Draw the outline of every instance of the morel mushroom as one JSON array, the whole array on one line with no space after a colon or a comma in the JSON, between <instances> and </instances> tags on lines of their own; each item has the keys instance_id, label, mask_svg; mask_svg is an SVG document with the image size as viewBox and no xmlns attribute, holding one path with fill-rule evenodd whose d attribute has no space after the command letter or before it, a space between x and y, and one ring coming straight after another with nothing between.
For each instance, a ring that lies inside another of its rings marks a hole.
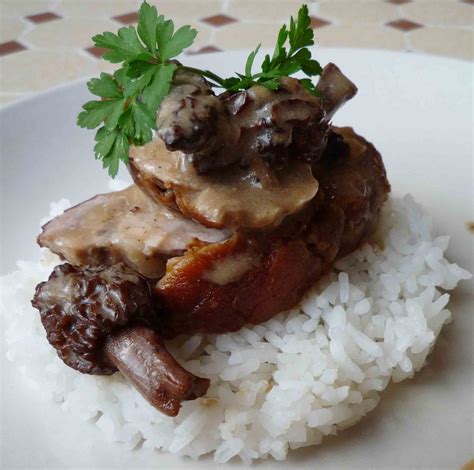
<instances>
[{"instance_id":1,"label":"morel mushroom","mask_svg":"<svg viewBox=\"0 0 474 470\"><path fill-rule=\"evenodd\" d=\"M240 134L240 130L236 123L232 121L232 116L226 112L225 105L214 93L205 78L199 75L178 69L174 77L174 84L169 94L164 98L157 115L158 136L162 139L169 151L179 150L190 155L197 168L205 170L205 166L200 163L212 158L214 167L224 167L239 160L240 156L235 150ZM214 154L219 154L219 159L214 159ZM225 147L225 152L220 151Z\"/></svg>"},{"instance_id":2,"label":"morel mushroom","mask_svg":"<svg viewBox=\"0 0 474 470\"><path fill-rule=\"evenodd\" d=\"M355 96L358 90L355 84L345 76L335 64L329 63L324 68L316 88L321 95L322 107L325 113L325 120L327 121L331 120L334 115L344 104Z\"/></svg>"},{"instance_id":3,"label":"morel mushroom","mask_svg":"<svg viewBox=\"0 0 474 470\"><path fill-rule=\"evenodd\" d=\"M295 78L281 77L279 90L270 90L259 84L239 93L215 96L203 77L187 73L179 74L172 92L165 100L158 113L158 134L162 140L155 139L142 146L131 148L129 154L129 168L135 183L156 201L167 205L207 227L249 230L267 230L279 225L285 218L301 211L317 194L319 184L312 171L326 150L330 131L330 120L339 107L356 94L357 88L333 63L325 67L317 88L322 97L312 94ZM207 122L206 132L198 131Z\"/></svg>"},{"instance_id":4,"label":"morel mushroom","mask_svg":"<svg viewBox=\"0 0 474 470\"><path fill-rule=\"evenodd\" d=\"M120 370L151 404L167 415L176 416L183 400L190 400L204 395L209 387L209 380L197 377L182 368L166 350L156 331L159 327L159 318L156 309L156 300L146 279L123 265L108 267L85 268L64 264L55 268L48 280L38 285L32 303L39 311L49 342L56 350L60 358L69 366L83 373L102 375L108 375Z\"/></svg>"},{"instance_id":5,"label":"morel mushroom","mask_svg":"<svg viewBox=\"0 0 474 470\"><path fill-rule=\"evenodd\" d=\"M228 111L232 115L240 130L240 137L238 147L238 151L241 156L241 165L251 165L253 160L261 159L267 163L273 168L285 167L290 161L299 160L305 162L313 162L319 159L326 145L328 129L328 123L325 119L325 114L322 108L320 99L304 88L298 79L283 76L280 80L280 88L276 90L270 90L260 85L256 85L247 90L238 93L222 96Z\"/></svg>"},{"instance_id":6,"label":"morel mushroom","mask_svg":"<svg viewBox=\"0 0 474 470\"><path fill-rule=\"evenodd\" d=\"M226 93L216 97L204 78L188 72L178 72L173 89L163 102L157 116L158 134L170 151L179 150L187 155L198 173L205 173L237 163L241 166L250 166L255 159L261 159L273 166L281 167L291 160L314 162L320 158L326 146L329 130L329 122L337 110L357 93L357 87L333 64L327 64L316 88L323 97L316 96L304 88L298 79L283 76L278 90L270 90L260 85L256 85L247 90L232 94Z\"/></svg>"}]
</instances>

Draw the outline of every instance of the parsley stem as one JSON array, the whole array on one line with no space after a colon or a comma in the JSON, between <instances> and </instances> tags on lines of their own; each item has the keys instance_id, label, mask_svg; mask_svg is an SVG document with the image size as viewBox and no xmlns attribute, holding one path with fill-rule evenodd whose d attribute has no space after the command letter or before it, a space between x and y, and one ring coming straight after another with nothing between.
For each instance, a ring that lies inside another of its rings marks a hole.
<instances>
[{"instance_id":1,"label":"parsley stem","mask_svg":"<svg viewBox=\"0 0 474 470\"><path fill-rule=\"evenodd\" d=\"M224 79L223 79L217 75L207 70L202 70L195 68L186 66L182 66L182 69L189 72L204 76L204 77L209 78L217 83L218 85L222 87L224 83Z\"/></svg>"}]
</instances>

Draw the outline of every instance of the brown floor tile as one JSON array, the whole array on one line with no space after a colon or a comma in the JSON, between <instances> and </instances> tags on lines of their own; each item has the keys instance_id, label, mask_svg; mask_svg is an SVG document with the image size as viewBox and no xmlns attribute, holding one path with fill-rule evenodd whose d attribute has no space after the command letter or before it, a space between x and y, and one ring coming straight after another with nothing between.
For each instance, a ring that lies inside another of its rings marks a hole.
<instances>
[{"instance_id":1,"label":"brown floor tile","mask_svg":"<svg viewBox=\"0 0 474 470\"><path fill-rule=\"evenodd\" d=\"M406 32L411 31L415 29L423 27L423 25L404 19L401 19L387 23L387 26Z\"/></svg>"},{"instance_id":2,"label":"brown floor tile","mask_svg":"<svg viewBox=\"0 0 474 470\"><path fill-rule=\"evenodd\" d=\"M43 12L45 13L41 13L33 15L28 16L25 18L36 24L38 24L56 20L61 18L60 16L54 13L50 12Z\"/></svg>"},{"instance_id":3,"label":"brown floor tile","mask_svg":"<svg viewBox=\"0 0 474 470\"><path fill-rule=\"evenodd\" d=\"M201 21L208 24L212 26L219 27L231 24L231 23L235 23L237 21L235 18L222 14L218 14L220 15L209 16L211 17L202 18Z\"/></svg>"},{"instance_id":4,"label":"brown floor tile","mask_svg":"<svg viewBox=\"0 0 474 470\"><path fill-rule=\"evenodd\" d=\"M15 53L26 49L26 47L19 43L15 41L9 41L0 44L0 56L3 56Z\"/></svg>"},{"instance_id":5,"label":"brown floor tile","mask_svg":"<svg viewBox=\"0 0 474 470\"><path fill-rule=\"evenodd\" d=\"M97 58L100 59L107 50L106 48L101 48L93 46L90 47L85 49L88 53Z\"/></svg>"},{"instance_id":6,"label":"brown floor tile","mask_svg":"<svg viewBox=\"0 0 474 470\"><path fill-rule=\"evenodd\" d=\"M123 24L127 25L137 23L138 19L138 15L137 12L132 12L124 14L116 16L115 16L111 19L113 19Z\"/></svg>"},{"instance_id":7,"label":"brown floor tile","mask_svg":"<svg viewBox=\"0 0 474 470\"><path fill-rule=\"evenodd\" d=\"M331 22L314 16L311 16L311 27L314 29L320 28L328 25L332 23Z\"/></svg>"},{"instance_id":8,"label":"brown floor tile","mask_svg":"<svg viewBox=\"0 0 474 470\"><path fill-rule=\"evenodd\" d=\"M208 46L204 46L197 50L189 52L188 55L194 55L206 53L222 52L222 49L220 49L214 46L210 45Z\"/></svg>"}]
</instances>

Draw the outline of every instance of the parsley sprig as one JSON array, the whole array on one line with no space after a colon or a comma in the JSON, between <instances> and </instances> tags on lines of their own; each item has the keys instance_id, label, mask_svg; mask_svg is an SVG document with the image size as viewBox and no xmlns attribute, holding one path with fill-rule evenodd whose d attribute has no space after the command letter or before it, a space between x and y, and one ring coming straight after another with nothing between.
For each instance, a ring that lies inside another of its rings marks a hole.
<instances>
[{"instance_id":1,"label":"parsley sprig","mask_svg":"<svg viewBox=\"0 0 474 470\"><path fill-rule=\"evenodd\" d=\"M96 158L101 160L113 178L117 174L120 161L127 163L129 144L142 145L151 140L153 131L156 127L156 112L164 97L168 94L174 74L178 65L170 61L193 43L197 32L189 26L184 26L175 31L173 22L158 15L156 7L144 2L140 9L137 29L132 26L120 28L116 34L108 32L92 37L96 46L108 49L102 58L113 63L123 63L121 67L113 74L103 73L97 78L90 80L87 85L90 92L102 99L87 102L78 117L78 126L93 129L103 124L96 133L96 144L94 148Z\"/></svg>"},{"instance_id":2,"label":"parsley sprig","mask_svg":"<svg viewBox=\"0 0 474 470\"><path fill-rule=\"evenodd\" d=\"M311 20L307 6L303 5L299 10L297 20L291 17L289 29L285 23L281 28L279 32L276 45L272 56L266 55L262 65L262 71L252 75L253 64L260 48L260 44L248 57L245 68L245 74L236 74L237 76L225 80L222 84L224 88L232 92L249 88L255 84L259 84L273 90L278 89L281 77L293 75L301 71L309 77L320 75L323 69L316 60L312 59L311 52L308 47L314 45L314 33L311 27ZM304 87L315 94L315 86L310 78L300 79Z\"/></svg>"},{"instance_id":3,"label":"parsley sprig","mask_svg":"<svg viewBox=\"0 0 474 470\"><path fill-rule=\"evenodd\" d=\"M96 143L94 149L96 158L102 160L103 165L112 177L117 174L120 162L128 163L129 145L143 145L152 139L152 131L156 129L156 113L165 96L169 93L175 72L180 68L203 75L207 78L211 86L234 92L247 89L257 83L275 91L280 85L280 78L301 72L310 77L320 75L322 69L318 62L312 59L308 47L314 45L314 36L307 6L300 7L296 21L292 16L289 26L283 25L280 30L273 55L266 55L260 72L254 74L252 71L260 46L250 53L246 62L244 73L228 78L223 78L210 71L186 67L172 60L193 44L197 32L188 25L175 29L173 21L165 19L163 15L158 16L157 8L144 1L139 10L137 29L132 26L120 28L117 33L105 32L92 38L96 46L105 49L104 60L122 65L113 74L103 73L87 83L89 91L101 99L87 102L78 117L78 126L90 129L99 128L95 137ZM316 93L314 85L310 78L305 78L300 81L311 92Z\"/></svg>"}]
</instances>

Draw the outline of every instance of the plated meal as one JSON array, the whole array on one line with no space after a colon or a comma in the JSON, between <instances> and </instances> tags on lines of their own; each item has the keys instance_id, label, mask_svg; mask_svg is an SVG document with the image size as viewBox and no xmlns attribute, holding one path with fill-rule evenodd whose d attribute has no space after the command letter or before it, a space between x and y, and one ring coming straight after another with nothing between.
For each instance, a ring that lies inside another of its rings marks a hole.
<instances>
[{"instance_id":1,"label":"plated meal","mask_svg":"<svg viewBox=\"0 0 474 470\"><path fill-rule=\"evenodd\" d=\"M333 62L321 67L308 49L315 43L306 6L280 30L274 52L265 56L260 71L254 72L259 47L249 55L244 72L228 78L183 64L175 58L192 43L197 33L187 25L174 31L173 22L158 15L157 9L143 2L137 25L93 37L96 46L106 48L104 59L120 65L117 71L88 82L89 91L100 98L85 104L77 125L90 129L98 128L94 153L113 178L121 162L126 165L135 184L116 191L97 195L73 207L64 206L43 226L37 242L45 251L41 264L23 264L20 270L3 279L7 310L18 312L9 329L11 359L35 362L61 406L94 421L113 440L156 448L193 458L212 452L219 463L237 456L246 462L270 456L284 460L287 450L321 443L323 437L353 425L378 404L379 394L389 382L407 379L422 367L444 323L450 319L447 291L471 274L444 259L449 237L432 235L430 219L409 195L401 199L388 196L391 190L380 152L350 127L335 127L331 121L336 112L357 94L357 87ZM18 344L18 331L27 331L29 346Z\"/></svg>"}]
</instances>

